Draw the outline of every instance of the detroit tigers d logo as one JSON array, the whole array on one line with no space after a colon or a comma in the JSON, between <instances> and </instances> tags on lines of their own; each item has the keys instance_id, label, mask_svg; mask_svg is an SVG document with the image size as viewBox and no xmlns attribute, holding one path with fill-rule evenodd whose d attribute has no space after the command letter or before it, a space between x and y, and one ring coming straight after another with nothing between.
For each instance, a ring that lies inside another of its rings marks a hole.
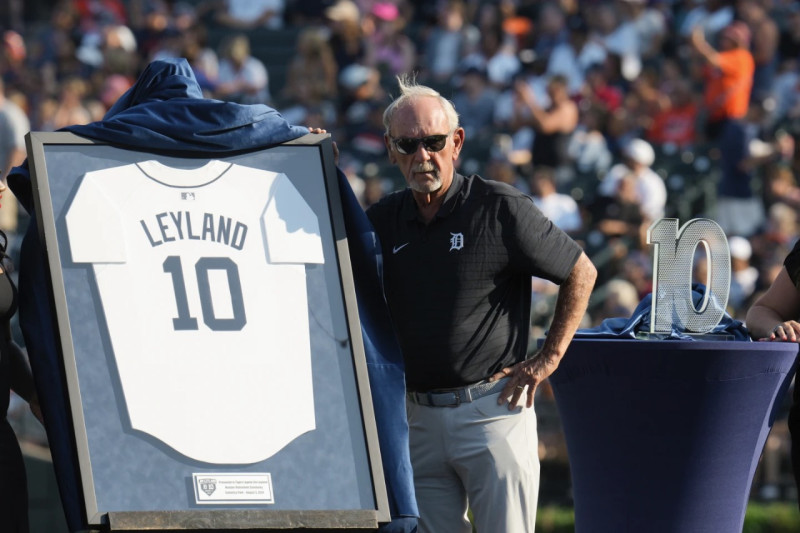
<instances>
[{"instance_id":1,"label":"detroit tigers d logo","mask_svg":"<svg viewBox=\"0 0 800 533\"><path fill-rule=\"evenodd\" d=\"M451 233L450 243L450 247L449 251L458 250L462 250L464 243L464 238L462 233Z\"/></svg>"}]
</instances>

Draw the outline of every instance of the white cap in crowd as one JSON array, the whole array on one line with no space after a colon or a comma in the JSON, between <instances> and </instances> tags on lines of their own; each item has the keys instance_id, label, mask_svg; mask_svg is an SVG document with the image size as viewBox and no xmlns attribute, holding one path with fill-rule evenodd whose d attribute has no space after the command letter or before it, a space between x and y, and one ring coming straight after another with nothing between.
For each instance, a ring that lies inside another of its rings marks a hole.
<instances>
[{"instance_id":1,"label":"white cap in crowd","mask_svg":"<svg viewBox=\"0 0 800 533\"><path fill-rule=\"evenodd\" d=\"M624 155L639 164L646 166L652 165L655 160L655 153L653 148L648 142L641 139L632 139L626 146L623 151Z\"/></svg>"},{"instance_id":2,"label":"white cap in crowd","mask_svg":"<svg viewBox=\"0 0 800 533\"><path fill-rule=\"evenodd\" d=\"M746 238L739 236L730 236L728 241L731 257L736 259L749 260L752 254L752 248L750 243Z\"/></svg>"}]
</instances>

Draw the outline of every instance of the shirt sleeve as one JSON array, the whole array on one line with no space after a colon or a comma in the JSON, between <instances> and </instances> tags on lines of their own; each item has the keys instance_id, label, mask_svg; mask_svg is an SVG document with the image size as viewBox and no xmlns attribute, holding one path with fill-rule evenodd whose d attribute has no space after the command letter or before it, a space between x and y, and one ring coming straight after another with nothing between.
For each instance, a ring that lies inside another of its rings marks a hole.
<instances>
[{"instance_id":1,"label":"shirt sleeve","mask_svg":"<svg viewBox=\"0 0 800 533\"><path fill-rule=\"evenodd\" d=\"M83 179L65 217L71 255L74 263L126 263L126 254L121 217L115 204L102 187L100 178L109 171L88 172Z\"/></svg>"},{"instance_id":2,"label":"shirt sleeve","mask_svg":"<svg viewBox=\"0 0 800 533\"><path fill-rule=\"evenodd\" d=\"M570 274L582 251L580 247L570 236L560 229L550 220L527 198L515 198L510 201L512 222L507 229L512 246L510 256L511 262L514 267L535 276L560 284L564 282Z\"/></svg>"},{"instance_id":3,"label":"shirt sleeve","mask_svg":"<svg viewBox=\"0 0 800 533\"><path fill-rule=\"evenodd\" d=\"M268 256L270 263L311 263L320 264L324 263L322 242L318 219L314 212L297 190L285 174L279 174L272 187L269 201L265 210L263 220L266 236Z\"/></svg>"}]
</instances>

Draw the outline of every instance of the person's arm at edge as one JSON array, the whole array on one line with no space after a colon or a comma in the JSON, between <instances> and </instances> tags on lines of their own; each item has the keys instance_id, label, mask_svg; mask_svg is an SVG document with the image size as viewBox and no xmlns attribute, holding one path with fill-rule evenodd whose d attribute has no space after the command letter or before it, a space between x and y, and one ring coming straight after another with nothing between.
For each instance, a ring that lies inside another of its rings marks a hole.
<instances>
[{"instance_id":1,"label":"person's arm at edge","mask_svg":"<svg viewBox=\"0 0 800 533\"><path fill-rule=\"evenodd\" d=\"M692 32L690 41L694 49L709 63L715 67L720 67L719 53L707 42L703 33L703 28L698 24Z\"/></svg>"},{"instance_id":2,"label":"person's arm at edge","mask_svg":"<svg viewBox=\"0 0 800 533\"><path fill-rule=\"evenodd\" d=\"M797 342L800 338L800 324L791 317L800 317L800 293L791 280L787 270L783 268L766 292L757 299L746 314L745 323L752 338L762 341L782 341Z\"/></svg>"},{"instance_id":3,"label":"person's arm at edge","mask_svg":"<svg viewBox=\"0 0 800 533\"><path fill-rule=\"evenodd\" d=\"M4 356L8 357L10 364L10 384L13 391L29 404L31 411L40 423L44 424L42 413L37 394L31 370L26 357L21 349L11 338L10 323L5 323L6 337L8 340L2 348Z\"/></svg>"},{"instance_id":4,"label":"person's arm at edge","mask_svg":"<svg viewBox=\"0 0 800 533\"><path fill-rule=\"evenodd\" d=\"M531 121L532 125L544 134L551 134L557 132L570 132L575 129L578 123L578 111L577 107L574 103L568 102L564 105L553 111L548 111L541 107L536 101L533 91L528 84L522 81L517 81L515 85L515 89L521 101L528 109L531 114Z\"/></svg>"},{"instance_id":5,"label":"person's arm at edge","mask_svg":"<svg viewBox=\"0 0 800 533\"><path fill-rule=\"evenodd\" d=\"M532 358L502 370L489 379L493 381L509 376L508 382L500 396L499 403L509 402L509 409L514 409L526 384L527 388L527 407L532 407L536 387L554 372L567 349L587 309L589 300L597 275L596 268L585 253L582 251L569 276L560 286L552 323L541 349Z\"/></svg>"}]
</instances>

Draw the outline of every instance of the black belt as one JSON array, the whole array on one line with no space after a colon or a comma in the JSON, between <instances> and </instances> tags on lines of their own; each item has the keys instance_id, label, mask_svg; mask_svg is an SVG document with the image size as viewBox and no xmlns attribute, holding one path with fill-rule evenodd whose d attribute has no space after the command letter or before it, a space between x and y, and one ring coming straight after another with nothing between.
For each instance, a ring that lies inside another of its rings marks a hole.
<instances>
[{"instance_id":1,"label":"black belt","mask_svg":"<svg viewBox=\"0 0 800 533\"><path fill-rule=\"evenodd\" d=\"M409 391L406 395L408 400L414 403L425 406L442 407L455 407L463 403L471 402L487 395L500 392L506 384L508 378L503 378L494 382L483 381L465 387L452 389L442 389L425 392L413 392Z\"/></svg>"}]
</instances>

